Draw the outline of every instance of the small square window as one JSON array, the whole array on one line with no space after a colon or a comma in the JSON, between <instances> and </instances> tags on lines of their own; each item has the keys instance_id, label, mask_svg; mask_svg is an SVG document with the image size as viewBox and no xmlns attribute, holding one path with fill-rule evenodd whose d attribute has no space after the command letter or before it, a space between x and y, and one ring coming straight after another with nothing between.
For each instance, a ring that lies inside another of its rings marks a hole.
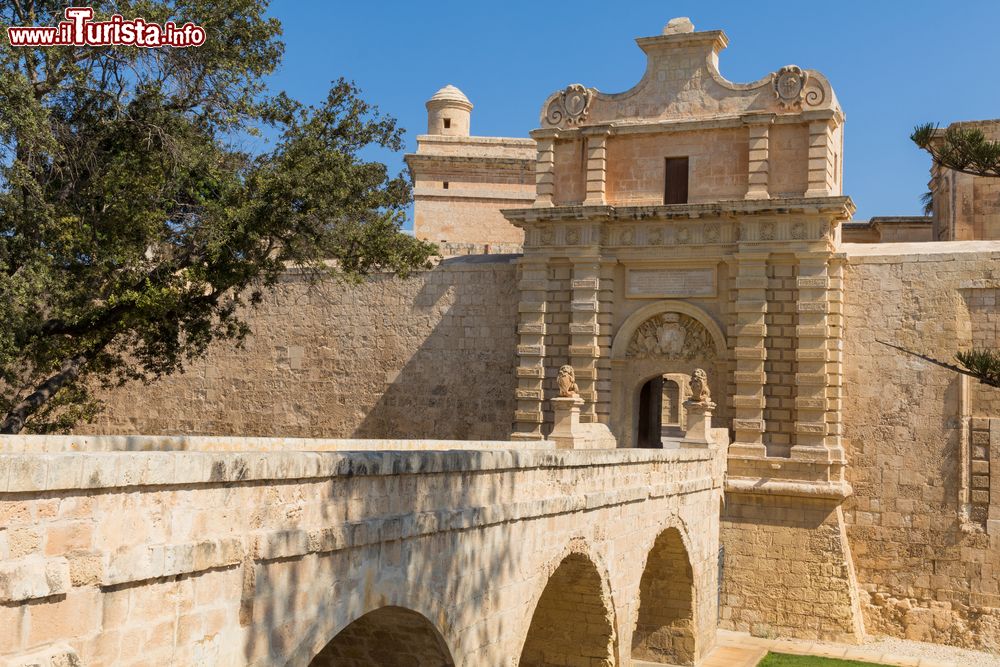
<instances>
[{"instance_id":1,"label":"small square window","mask_svg":"<svg viewBox=\"0 0 1000 667\"><path fill-rule=\"evenodd\" d=\"M449 182L445 181L443 183L443 189L449 189Z\"/></svg>"},{"instance_id":2,"label":"small square window","mask_svg":"<svg viewBox=\"0 0 1000 667\"><path fill-rule=\"evenodd\" d=\"M451 119L447 118L443 118L443 127L446 129L450 129L451 125Z\"/></svg>"}]
</instances>

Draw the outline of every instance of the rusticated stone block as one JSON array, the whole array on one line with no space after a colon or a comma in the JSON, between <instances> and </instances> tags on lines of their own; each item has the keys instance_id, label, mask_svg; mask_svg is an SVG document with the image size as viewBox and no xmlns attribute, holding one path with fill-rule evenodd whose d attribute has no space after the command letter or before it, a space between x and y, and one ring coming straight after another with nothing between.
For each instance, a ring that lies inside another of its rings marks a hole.
<instances>
[{"instance_id":1,"label":"rusticated stone block","mask_svg":"<svg viewBox=\"0 0 1000 667\"><path fill-rule=\"evenodd\" d=\"M66 593L71 586L68 561L62 557L50 558L31 557L12 561L0 561L0 603L13 603L49 597Z\"/></svg>"}]
</instances>

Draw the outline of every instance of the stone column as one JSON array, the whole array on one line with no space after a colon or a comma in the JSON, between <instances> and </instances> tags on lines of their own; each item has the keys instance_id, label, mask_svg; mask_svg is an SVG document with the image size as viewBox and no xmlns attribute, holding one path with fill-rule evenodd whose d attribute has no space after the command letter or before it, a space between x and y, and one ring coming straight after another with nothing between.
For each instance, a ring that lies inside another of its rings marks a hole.
<instances>
[{"instance_id":1,"label":"stone column","mask_svg":"<svg viewBox=\"0 0 1000 667\"><path fill-rule=\"evenodd\" d=\"M766 450L763 439L765 428L764 416L766 375L764 370L767 302L766 298L768 253L739 253L736 258L735 275L736 297L734 307L736 312L734 357L735 361L734 381L735 385L733 427L735 434L734 442L730 447L730 454L748 456L766 456Z\"/></svg>"},{"instance_id":2,"label":"stone column","mask_svg":"<svg viewBox=\"0 0 1000 667\"><path fill-rule=\"evenodd\" d=\"M520 293L517 354L518 358L515 421L512 440L543 440L541 429L543 419L542 401L545 372L544 366L548 277L547 263L543 260L522 260L520 268Z\"/></svg>"},{"instance_id":3,"label":"stone column","mask_svg":"<svg viewBox=\"0 0 1000 667\"><path fill-rule=\"evenodd\" d=\"M569 363L574 367L580 395L584 402L579 421L586 423L596 422L596 399L597 363L600 356L598 341L599 328L598 321L598 295L600 284L599 276L600 266L596 258L586 258L574 262L571 283L572 293L571 297Z\"/></svg>"},{"instance_id":4,"label":"stone column","mask_svg":"<svg viewBox=\"0 0 1000 667\"><path fill-rule=\"evenodd\" d=\"M804 197L825 197L832 195L833 166L831 144L831 131L833 127L832 118L814 119L809 124L808 177L808 187Z\"/></svg>"},{"instance_id":5,"label":"stone column","mask_svg":"<svg viewBox=\"0 0 1000 667\"><path fill-rule=\"evenodd\" d=\"M795 403L796 414L794 440L791 450L791 458L824 462L842 462L844 457L841 445L842 339L842 280L838 273L835 278L831 277L830 253L800 253L798 257L796 346Z\"/></svg>"},{"instance_id":6,"label":"stone column","mask_svg":"<svg viewBox=\"0 0 1000 667\"><path fill-rule=\"evenodd\" d=\"M605 129L601 129L595 132L585 135L587 160L586 167L586 197L582 205L593 206L606 205L606 144L609 131Z\"/></svg>"},{"instance_id":7,"label":"stone column","mask_svg":"<svg viewBox=\"0 0 1000 667\"><path fill-rule=\"evenodd\" d=\"M748 187L745 199L749 200L766 199L770 198L768 187L769 175L769 130L774 120L774 114L756 114L743 117L744 124L748 127L749 139Z\"/></svg>"},{"instance_id":8,"label":"stone column","mask_svg":"<svg viewBox=\"0 0 1000 667\"><path fill-rule=\"evenodd\" d=\"M537 144L536 183L536 197L533 207L550 207L554 205L553 201L555 182L554 164L555 150L555 141L558 135L556 131L537 130L531 133Z\"/></svg>"}]
</instances>

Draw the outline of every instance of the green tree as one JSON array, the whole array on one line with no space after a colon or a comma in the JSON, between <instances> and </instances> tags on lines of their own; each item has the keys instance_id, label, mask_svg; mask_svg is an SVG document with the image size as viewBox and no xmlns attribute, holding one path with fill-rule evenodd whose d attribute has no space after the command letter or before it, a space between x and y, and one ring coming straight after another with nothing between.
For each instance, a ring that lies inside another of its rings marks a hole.
<instances>
[{"instance_id":1,"label":"green tree","mask_svg":"<svg viewBox=\"0 0 1000 667\"><path fill-rule=\"evenodd\" d=\"M989 140L979 128L954 125L942 131L935 124L925 124L916 127L911 135L911 139L916 145L930 154L937 165L952 170L977 176L992 177L1000 177L1000 142Z\"/></svg>"},{"instance_id":2,"label":"green tree","mask_svg":"<svg viewBox=\"0 0 1000 667\"><path fill-rule=\"evenodd\" d=\"M101 0L94 2L95 20L119 14L158 23L194 21L208 30L205 45L194 48L73 47L21 48L5 44L0 53L0 418L0 433L61 431L93 415L100 407L89 389L137 380L148 382L177 371L219 339L240 340L249 332L241 313L257 304L290 263L314 277L354 281L373 271L388 270L403 274L425 265L435 248L399 231L412 193L407 179L362 156L366 148L402 149L402 131L344 80L335 81L321 106L306 106L264 85L284 53L279 21L266 17L267 0ZM64 0L11 0L0 3L0 23L8 25L54 25L63 18Z\"/></svg>"},{"instance_id":3,"label":"green tree","mask_svg":"<svg viewBox=\"0 0 1000 667\"><path fill-rule=\"evenodd\" d=\"M941 132L935 124L926 124L915 127L910 139L919 147L929 153L937 166L976 176L1000 178L1000 142L990 141L979 128L954 125ZM885 344L943 367L978 379L981 383L994 387L1000 387L1000 355L996 350L978 349L957 353L956 358L958 366L937 360L885 342ZM933 193L927 193L923 197L926 212L930 212Z\"/></svg>"}]
</instances>

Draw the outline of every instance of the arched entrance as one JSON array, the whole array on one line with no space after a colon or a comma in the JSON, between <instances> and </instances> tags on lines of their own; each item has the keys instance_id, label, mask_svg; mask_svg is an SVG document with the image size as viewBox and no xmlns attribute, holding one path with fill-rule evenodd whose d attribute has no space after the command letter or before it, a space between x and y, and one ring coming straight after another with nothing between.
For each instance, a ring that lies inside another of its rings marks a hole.
<instances>
[{"instance_id":1,"label":"arched entrance","mask_svg":"<svg viewBox=\"0 0 1000 667\"><path fill-rule=\"evenodd\" d=\"M683 403L690 395L688 376L676 372L650 378L640 389L638 404L637 448L655 448L666 447L670 441L680 440L686 433L686 413Z\"/></svg>"},{"instance_id":2,"label":"arched entrance","mask_svg":"<svg viewBox=\"0 0 1000 667\"><path fill-rule=\"evenodd\" d=\"M534 611L519 661L519 667L569 667L583 664L610 667L615 664L614 652L615 636L612 613L603 590L600 574L592 561L584 554L574 553L566 557L550 577Z\"/></svg>"},{"instance_id":3,"label":"arched entrance","mask_svg":"<svg viewBox=\"0 0 1000 667\"><path fill-rule=\"evenodd\" d=\"M384 667L451 667L455 664L442 637L428 619L418 613L401 607L387 606L368 613L355 620L335 636L309 663L309 667L370 667L375 664Z\"/></svg>"},{"instance_id":4,"label":"arched entrance","mask_svg":"<svg viewBox=\"0 0 1000 667\"><path fill-rule=\"evenodd\" d=\"M696 653L693 600L693 571L680 532L671 527L659 535L649 553L640 583L638 616L632 637L632 658L676 665L693 665Z\"/></svg>"},{"instance_id":5,"label":"arched entrance","mask_svg":"<svg viewBox=\"0 0 1000 667\"><path fill-rule=\"evenodd\" d=\"M621 447L661 447L661 441L682 438L685 426L683 402L687 397L689 376L699 367L707 372L711 389L716 396L725 396L729 376L728 352L721 327L705 312L685 301L662 301L641 308L626 320L616 333L612 347L612 389L610 427ZM724 400L716 400L719 405L713 420L714 427L725 427L728 422L728 412Z\"/></svg>"},{"instance_id":6,"label":"arched entrance","mask_svg":"<svg viewBox=\"0 0 1000 667\"><path fill-rule=\"evenodd\" d=\"M637 448L660 448L662 444L663 403L664 381L662 376L656 376L643 384L640 390L638 403Z\"/></svg>"}]
</instances>

